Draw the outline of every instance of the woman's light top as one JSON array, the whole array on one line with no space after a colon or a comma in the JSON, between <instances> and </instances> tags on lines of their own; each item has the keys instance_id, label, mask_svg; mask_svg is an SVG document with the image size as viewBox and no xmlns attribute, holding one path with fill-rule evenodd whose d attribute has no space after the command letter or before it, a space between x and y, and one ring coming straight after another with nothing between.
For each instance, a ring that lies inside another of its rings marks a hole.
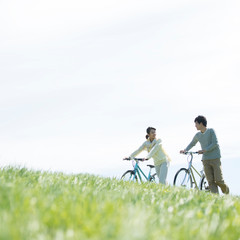
<instances>
[{"instance_id":1,"label":"woman's light top","mask_svg":"<svg viewBox=\"0 0 240 240\"><path fill-rule=\"evenodd\" d=\"M170 162L171 160L167 154L166 153L162 146L162 140L160 139L155 139L151 142L150 140L145 141L139 148L130 155L130 158L134 158L135 157L144 150L147 150L148 154L146 158L151 159L149 158L153 158L155 167L156 166L159 165L164 162Z\"/></svg>"}]
</instances>

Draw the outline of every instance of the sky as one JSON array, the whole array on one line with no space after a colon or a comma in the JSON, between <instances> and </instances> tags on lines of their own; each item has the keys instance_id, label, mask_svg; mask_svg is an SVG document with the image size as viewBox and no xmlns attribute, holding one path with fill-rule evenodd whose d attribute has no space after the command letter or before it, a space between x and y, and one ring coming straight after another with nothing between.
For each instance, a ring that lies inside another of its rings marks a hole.
<instances>
[{"instance_id":1,"label":"sky","mask_svg":"<svg viewBox=\"0 0 240 240\"><path fill-rule=\"evenodd\" d=\"M148 0L116 1L112 0L94 1L58 1L54 0L26 1L2 0L0 6L0 166L14 165L37 169L70 173L87 173L119 178L124 171L131 167L131 163L123 161L123 157L128 156L145 141L146 128L153 125L157 130L157 137L162 139L164 147L172 159L168 179L171 185L175 173L179 168L187 165L186 157L179 154L180 150L186 147L196 133L193 120L199 115L207 116L208 126L214 128L217 134L222 154L223 175L233 194L240 195L240 188L238 178L240 166L239 134L240 104L240 71L239 67L240 63L240 5L239 1L214 1L210 0L194 1L187 0L159 1ZM194 162L199 170L203 167L198 155ZM199 150L201 146L197 145L193 150ZM147 156L144 152L139 156ZM145 162L142 166L146 171Z\"/></svg>"}]
</instances>

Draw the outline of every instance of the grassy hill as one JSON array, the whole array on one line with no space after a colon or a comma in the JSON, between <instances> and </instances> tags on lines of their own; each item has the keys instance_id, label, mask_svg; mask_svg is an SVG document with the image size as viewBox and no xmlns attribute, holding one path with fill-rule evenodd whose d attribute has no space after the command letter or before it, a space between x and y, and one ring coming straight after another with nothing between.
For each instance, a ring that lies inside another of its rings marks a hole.
<instances>
[{"instance_id":1,"label":"grassy hill","mask_svg":"<svg viewBox=\"0 0 240 240\"><path fill-rule=\"evenodd\" d=\"M187 190L174 187L167 187L152 183L141 184L125 182L119 180L83 174L73 175L36 171L30 171L24 168L9 168L0 169L0 239L22 239L27 240L40 239L54 239L59 240L64 239L99 239L103 240L112 239L122 240L127 239L201 239L240 239L240 198L231 196L219 196L194 190Z\"/></svg>"}]
</instances>

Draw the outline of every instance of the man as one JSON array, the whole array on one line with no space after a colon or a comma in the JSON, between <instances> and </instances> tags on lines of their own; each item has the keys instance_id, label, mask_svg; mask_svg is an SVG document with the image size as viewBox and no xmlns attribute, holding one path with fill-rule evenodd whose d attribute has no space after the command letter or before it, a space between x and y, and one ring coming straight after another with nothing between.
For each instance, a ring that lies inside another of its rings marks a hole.
<instances>
[{"instance_id":1,"label":"man","mask_svg":"<svg viewBox=\"0 0 240 240\"><path fill-rule=\"evenodd\" d=\"M199 154L203 154L202 160L206 177L209 185L210 191L218 194L218 185L224 194L229 194L229 188L226 184L223 179L221 163L220 159L221 155L219 146L218 141L214 129L210 128L207 128L207 119L203 116L199 116L194 120L196 128L200 131L196 134L191 142L185 149L180 151L180 153L184 153L188 151L199 141L202 149L198 151Z\"/></svg>"}]
</instances>

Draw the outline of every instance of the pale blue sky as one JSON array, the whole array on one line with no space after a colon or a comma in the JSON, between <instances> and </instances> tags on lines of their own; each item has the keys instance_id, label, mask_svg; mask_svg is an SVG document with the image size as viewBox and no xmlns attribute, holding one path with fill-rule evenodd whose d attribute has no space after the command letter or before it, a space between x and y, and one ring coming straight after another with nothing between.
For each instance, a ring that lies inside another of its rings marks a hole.
<instances>
[{"instance_id":1,"label":"pale blue sky","mask_svg":"<svg viewBox=\"0 0 240 240\"><path fill-rule=\"evenodd\" d=\"M202 114L208 118L209 126L216 130L221 147L224 176L234 194L240 194L240 188L237 181L240 164L239 136L240 102L239 90L240 64L240 19L239 15L240 5L238 1L151 1L26 1L11 1L0 1L0 155L0 165L19 164L34 168L68 172L86 172L108 176L118 176L131 165L121 160L137 148L144 141L145 129L149 126L156 126L158 135L163 141L166 149L173 160L168 178L170 184L177 168L186 165L184 156L179 156L179 150L186 147L196 132L193 121L197 115ZM200 157L197 164L201 168Z\"/></svg>"}]
</instances>

